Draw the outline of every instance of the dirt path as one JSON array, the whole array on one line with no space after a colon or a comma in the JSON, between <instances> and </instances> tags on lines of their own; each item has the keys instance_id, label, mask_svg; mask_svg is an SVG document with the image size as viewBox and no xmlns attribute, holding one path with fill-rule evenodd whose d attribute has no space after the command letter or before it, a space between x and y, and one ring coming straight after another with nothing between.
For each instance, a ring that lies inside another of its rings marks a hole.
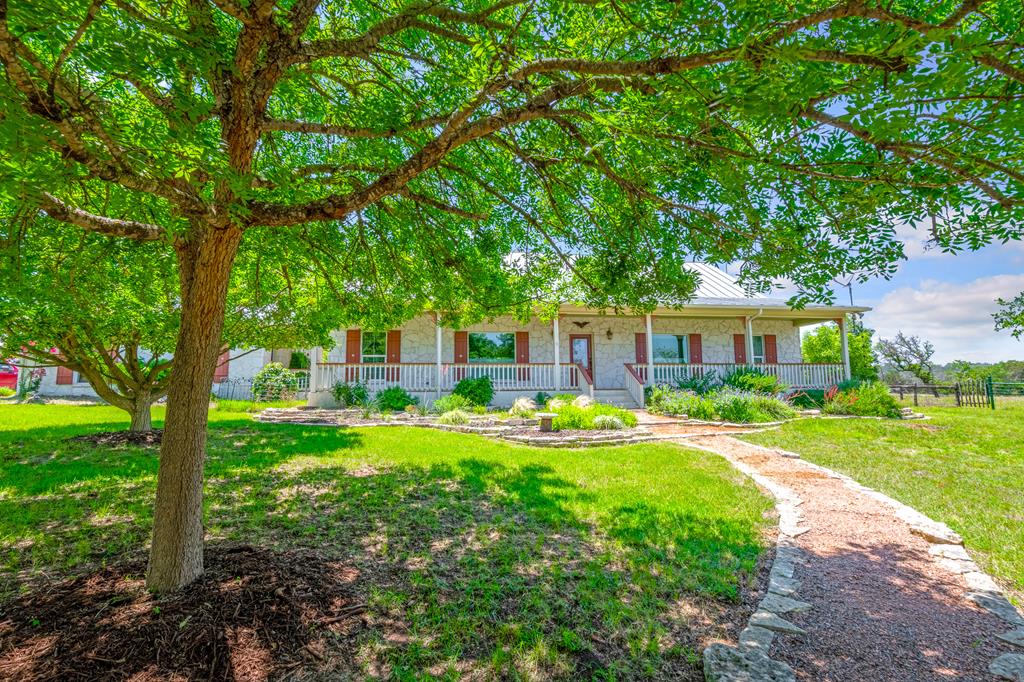
<instances>
[{"instance_id":1,"label":"dirt path","mask_svg":"<svg viewBox=\"0 0 1024 682\"><path fill-rule=\"evenodd\" d=\"M962 550L950 544L936 545L915 533L894 507L801 460L753 446L725 435L682 440L719 452L754 469L772 482L788 488L802 500L798 507L801 529L791 541L803 552L804 561L796 566L794 578L799 581L798 598L812 605L808 611L786 614L787 619L805 630L807 634L776 636L768 651L769 658L789 664L800 680L895 680L921 682L929 680L996 680L988 668L999 655L1013 662L1024 650L996 637L1014 629L1012 613L1001 618L969 601L967 595L976 589L956 570L957 562L936 555L939 550L953 556Z\"/></svg>"}]
</instances>

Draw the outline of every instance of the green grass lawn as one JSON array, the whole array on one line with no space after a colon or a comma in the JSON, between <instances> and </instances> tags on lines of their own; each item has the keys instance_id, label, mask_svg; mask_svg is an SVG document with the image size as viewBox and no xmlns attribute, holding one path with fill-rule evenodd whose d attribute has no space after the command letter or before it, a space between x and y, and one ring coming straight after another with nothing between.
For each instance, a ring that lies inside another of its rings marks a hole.
<instances>
[{"instance_id":1,"label":"green grass lawn","mask_svg":"<svg viewBox=\"0 0 1024 682\"><path fill-rule=\"evenodd\" d=\"M859 482L883 492L952 527L964 537L967 548L983 568L997 578L1019 604L1024 604L1024 404L1001 401L997 410L973 408L920 408L932 418L925 421L895 421L810 419L789 423L781 429L743 437L751 442L791 450L816 463L849 475Z\"/></svg>"},{"instance_id":2,"label":"green grass lawn","mask_svg":"<svg viewBox=\"0 0 1024 682\"><path fill-rule=\"evenodd\" d=\"M351 429L257 424L249 415L220 408L212 411L205 500L208 542L239 541L280 549L309 547L359 566L371 622L401 622L402 637L390 637L374 626L359 635L359 658L365 666L385 665L398 677L480 675L503 677L578 677L581 652L597 651L602 677L700 677L698 633L715 629L715 614L735 603L742 588L750 582L766 540L770 501L720 458L666 444L572 450L539 449L500 443L476 436L405 427ZM142 551L149 536L158 456L154 448L101 449L64 440L70 436L126 427L126 416L114 408L0 404L0 598L9 598L35 580L79 573Z\"/></svg>"}]
</instances>

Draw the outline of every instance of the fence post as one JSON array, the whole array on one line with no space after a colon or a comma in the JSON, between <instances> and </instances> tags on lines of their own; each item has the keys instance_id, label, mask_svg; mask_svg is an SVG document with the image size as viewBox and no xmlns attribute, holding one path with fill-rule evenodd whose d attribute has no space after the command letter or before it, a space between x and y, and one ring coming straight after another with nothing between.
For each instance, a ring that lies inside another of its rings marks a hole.
<instances>
[{"instance_id":1,"label":"fence post","mask_svg":"<svg viewBox=\"0 0 1024 682\"><path fill-rule=\"evenodd\" d=\"M954 384L955 399L957 408L962 406L961 385L959 381Z\"/></svg>"},{"instance_id":2,"label":"fence post","mask_svg":"<svg viewBox=\"0 0 1024 682\"><path fill-rule=\"evenodd\" d=\"M913 388L913 397L914 407L918 406L918 385L914 383Z\"/></svg>"},{"instance_id":3,"label":"fence post","mask_svg":"<svg viewBox=\"0 0 1024 682\"><path fill-rule=\"evenodd\" d=\"M995 404L994 389L992 377L988 376L986 379L986 392L989 403L992 410L996 410Z\"/></svg>"}]
</instances>

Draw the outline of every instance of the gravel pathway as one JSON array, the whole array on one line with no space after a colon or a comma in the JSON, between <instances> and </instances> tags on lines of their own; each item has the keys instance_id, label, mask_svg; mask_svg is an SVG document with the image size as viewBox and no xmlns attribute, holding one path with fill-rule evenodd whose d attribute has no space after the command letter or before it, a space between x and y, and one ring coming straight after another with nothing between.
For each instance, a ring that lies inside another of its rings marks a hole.
<instances>
[{"instance_id":1,"label":"gravel pathway","mask_svg":"<svg viewBox=\"0 0 1024 682\"><path fill-rule=\"evenodd\" d=\"M949 568L952 562L938 554L963 550L956 545L928 542L894 507L811 464L724 435L683 440L721 453L743 464L775 484L788 488L800 498L800 531L792 541L803 554L803 561L796 565L793 578L799 582L798 598L812 605L809 610L787 614L787 619L807 632L776 637L767 652L771 659L789 664L799 680L831 681L874 680L927 681L1016 679L996 676L989 670L995 659L1012 665L1024 649L996 637L1014 629L1012 612L1001 619L966 598L977 586L970 586L964 575Z\"/></svg>"}]
</instances>

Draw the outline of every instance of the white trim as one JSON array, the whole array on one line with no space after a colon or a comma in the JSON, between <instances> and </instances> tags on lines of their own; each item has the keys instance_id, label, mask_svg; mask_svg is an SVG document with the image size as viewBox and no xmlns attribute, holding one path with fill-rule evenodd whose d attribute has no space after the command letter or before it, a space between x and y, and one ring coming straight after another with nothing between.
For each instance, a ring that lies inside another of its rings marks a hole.
<instances>
[{"instance_id":1,"label":"white trim","mask_svg":"<svg viewBox=\"0 0 1024 682\"><path fill-rule=\"evenodd\" d=\"M561 378L560 345L559 317L557 313L552 322L553 354L555 390L561 390Z\"/></svg>"},{"instance_id":2,"label":"white trim","mask_svg":"<svg viewBox=\"0 0 1024 682\"><path fill-rule=\"evenodd\" d=\"M845 380L849 381L852 377L849 351L849 347L847 335L847 315L844 313L839 319L839 326L841 349L841 355Z\"/></svg>"}]
</instances>

